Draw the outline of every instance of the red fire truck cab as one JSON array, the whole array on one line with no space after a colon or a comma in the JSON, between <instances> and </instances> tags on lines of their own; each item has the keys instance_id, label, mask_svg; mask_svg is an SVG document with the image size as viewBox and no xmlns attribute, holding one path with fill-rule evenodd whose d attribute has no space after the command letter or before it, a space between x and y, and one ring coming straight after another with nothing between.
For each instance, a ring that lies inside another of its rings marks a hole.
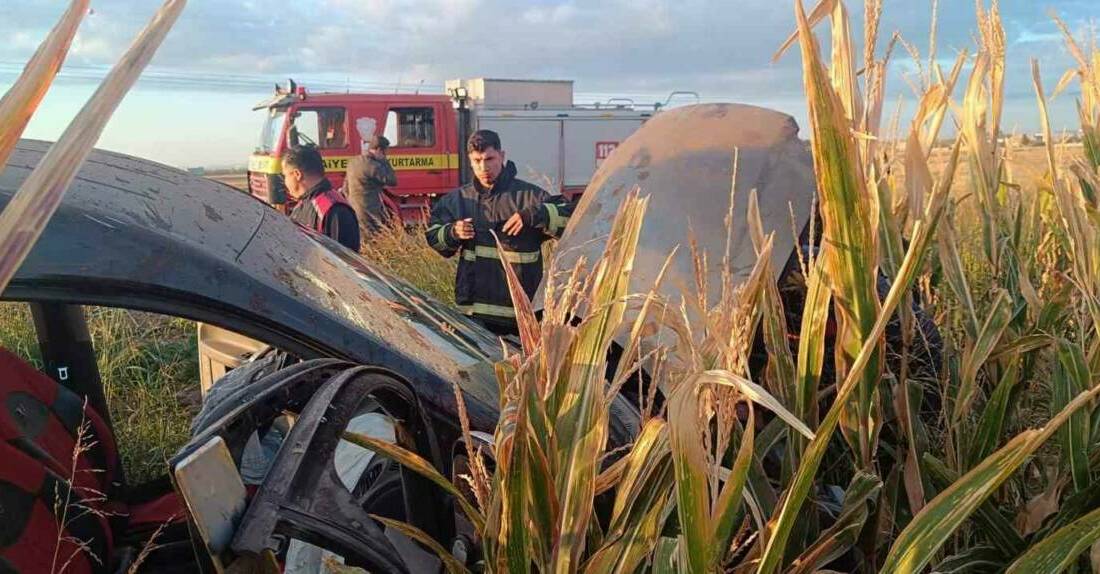
<instances>
[{"instance_id":1,"label":"red fire truck cab","mask_svg":"<svg viewBox=\"0 0 1100 574\"><path fill-rule=\"evenodd\" d=\"M364 151L365 142L376 134L382 134L392 143L387 157L397 173L398 185L389 190L388 204L407 223L425 222L432 199L469 181L464 141L475 129L492 129L500 133L508 158L516 163L521 176L553 192L575 195L584 189L598 165L625 139L668 102L638 108L629 100L615 99L606 104L574 105L572 81L540 81L478 79L448 81L446 95L392 94L312 93L290 81L286 89L277 86L274 97L253 107L266 113L259 143L249 161L248 188L251 194L285 211L288 201L282 180L280 158L287 147L314 143L322 154L329 179L337 187L342 186L348 160Z\"/></svg>"},{"instance_id":2,"label":"red fire truck cab","mask_svg":"<svg viewBox=\"0 0 1100 574\"><path fill-rule=\"evenodd\" d=\"M376 133L383 133L391 143L389 159L398 175L399 185L390 191L396 199L404 220L420 220L431 196L447 192L459 185L456 115L449 97L436 95L310 94L303 88L291 86L293 91L279 91L274 99L256 107L267 112L259 144L249 161L248 186L252 194L277 207L286 206L287 198L281 175L281 155L289 145L315 144L324 158L327 175L334 186L340 187L343 182L348 160L364 152L365 141Z\"/></svg>"}]
</instances>

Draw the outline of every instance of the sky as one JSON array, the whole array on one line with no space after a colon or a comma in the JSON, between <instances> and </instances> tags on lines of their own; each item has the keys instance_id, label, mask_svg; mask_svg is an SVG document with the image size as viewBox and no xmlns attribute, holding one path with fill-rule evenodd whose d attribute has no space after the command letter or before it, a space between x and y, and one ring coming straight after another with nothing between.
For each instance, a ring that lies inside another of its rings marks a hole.
<instances>
[{"instance_id":1,"label":"sky","mask_svg":"<svg viewBox=\"0 0 1100 574\"><path fill-rule=\"evenodd\" d=\"M473 77L574 80L575 98L580 103L627 96L642 104L662 101L674 90L698 91L702 100L753 103L790 113L806 128L800 58L796 49L774 64L771 55L794 26L794 0L296 0L191 0L142 78L115 113L98 146L183 167L244 165L258 138L263 116L250 107L271 95L274 85L292 78L313 90L381 92L418 89L423 93L441 93L447 79ZM1037 131L1038 125L1029 59L1039 58L1048 91L1072 62L1048 13L1055 10L1081 39L1091 32L1100 9L1095 0L1001 0L1007 43L1005 130ZM160 3L154 0L93 0L61 73L24 136L55 140ZM1 0L0 90L6 90L67 5L60 0ZM946 69L960 50L973 51L974 3L970 0L938 0L937 54ZM932 0L885 0L881 45L896 31L927 58ZM909 83L917 67L906 53L895 53L888 85L891 100L911 104ZM1073 125L1073 89L1052 103L1054 129ZM861 37L862 2L848 2L856 39Z\"/></svg>"}]
</instances>

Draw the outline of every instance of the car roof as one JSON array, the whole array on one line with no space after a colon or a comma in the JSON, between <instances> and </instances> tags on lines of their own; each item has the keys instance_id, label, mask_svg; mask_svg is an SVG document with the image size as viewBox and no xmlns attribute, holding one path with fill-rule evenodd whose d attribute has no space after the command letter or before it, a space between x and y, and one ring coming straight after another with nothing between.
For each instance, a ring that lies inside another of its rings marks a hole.
<instances>
[{"instance_id":1,"label":"car roof","mask_svg":"<svg viewBox=\"0 0 1100 574\"><path fill-rule=\"evenodd\" d=\"M556 270L571 270L583 261L595 263L605 248L612 225L631 189L648 198L647 215L641 227L628 292L649 293L670 253L676 252L657 291L678 305L681 295L695 296L696 275L695 252L707 254L707 306L717 303L723 286L723 258L728 252L733 283L746 281L757 261L746 212L751 192L757 193L764 234L772 234L771 271L777 280L795 249L796 237L809 220L816 186L810 147L798 137L799 128L793 117L777 111L745 104L702 104L677 108L657 114L618 146L598 168L571 217L567 229L557 246ZM542 308L543 289L535 297L536 308ZM634 320L636 308L627 311L626 321ZM687 309L692 320L699 320L690 304ZM735 178L736 194L730 193Z\"/></svg>"},{"instance_id":2,"label":"car roof","mask_svg":"<svg viewBox=\"0 0 1100 574\"><path fill-rule=\"evenodd\" d=\"M382 272L339 244L293 223L288 217L235 188L148 160L97 150L84 163L47 228L3 295L5 299L31 301L49 300L147 310L208 322L267 342L304 357L334 356L390 370L415 383L427 400L453 411L453 384L458 383L479 405L472 405L470 417L493 424L498 392L491 364L500 357L499 342L487 331L403 281ZM6 204L49 147L49 142L21 139L0 176L0 208Z\"/></svg>"}]
</instances>

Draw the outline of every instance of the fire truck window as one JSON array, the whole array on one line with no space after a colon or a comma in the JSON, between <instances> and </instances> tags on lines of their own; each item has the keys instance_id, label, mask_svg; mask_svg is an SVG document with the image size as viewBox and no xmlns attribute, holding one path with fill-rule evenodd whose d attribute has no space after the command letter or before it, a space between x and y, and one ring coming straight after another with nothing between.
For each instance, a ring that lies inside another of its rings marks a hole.
<instances>
[{"instance_id":1,"label":"fire truck window","mask_svg":"<svg viewBox=\"0 0 1100 574\"><path fill-rule=\"evenodd\" d=\"M319 149L341 149L347 147L346 114L344 108L319 108L298 110L293 123L296 133L291 133L290 145L316 144ZM297 141L294 140L297 135Z\"/></svg>"},{"instance_id":2,"label":"fire truck window","mask_svg":"<svg viewBox=\"0 0 1100 574\"><path fill-rule=\"evenodd\" d=\"M385 125L384 134L393 147L410 148L434 147L435 141L434 109L429 107L411 107L409 108L396 108L389 111Z\"/></svg>"},{"instance_id":3,"label":"fire truck window","mask_svg":"<svg viewBox=\"0 0 1100 574\"><path fill-rule=\"evenodd\" d=\"M278 141L281 136L286 116L285 110L277 109L272 109L268 114L263 126L259 143L256 149L257 153L271 153L276 147Z\"/></svg>"}]
</instances>

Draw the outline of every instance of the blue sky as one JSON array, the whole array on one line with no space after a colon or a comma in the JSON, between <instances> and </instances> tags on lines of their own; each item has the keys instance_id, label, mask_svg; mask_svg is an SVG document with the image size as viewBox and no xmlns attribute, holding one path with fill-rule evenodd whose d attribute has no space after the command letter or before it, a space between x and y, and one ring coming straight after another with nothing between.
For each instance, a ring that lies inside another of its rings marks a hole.
<instances>
[{"instance_id":1,"label":"blue sky","mask_svg":"<svg viewBox=\"0 0 1100 574\"><path fill-rule=\"evenodd\" d=\"M419 87L424 92L441 92L444 80L463 76L573 79L579 101L626 96L645 103L661 100L672 90L695 90L707 101L737 101L765 105L791 113L805 126L799 59L796 50L774 65L769 56L793 26L793 2L768 0L587 0L297 0L191 0L145 76L116 113L99 146L180 166L243 164L258 135L261 118L250 106L269 95L274 84L292 76L308 86L330 90L381 91ZM1037 123L1029 69L1031 57L1039 58L1049 90L1071 62L1046 11L1056 10L1081 37L1100 13L1096 0L1004 0L1000 2L1009 46L1005 129L1035 130ZM93 0L93 13L87 16L61 75L26 133L27 137L54 139L95 88L110 62L120 54L158 5L159 1ZM10 0L0 21L0 89L7 88L66 5L58 0ZM972 46L974 4L969 0L939 0L938 52L947 59ZM932 2L920 0L885 0L883 39L896 31L925 53ZM907 56L895 56L889 88L894 99L909 92L903 76L914 68ZM1072 123L1072 91L1053 104L1055 128ZM852 14L862 14L862 2L848 2Z\"/></svg>"}]
</instances>

